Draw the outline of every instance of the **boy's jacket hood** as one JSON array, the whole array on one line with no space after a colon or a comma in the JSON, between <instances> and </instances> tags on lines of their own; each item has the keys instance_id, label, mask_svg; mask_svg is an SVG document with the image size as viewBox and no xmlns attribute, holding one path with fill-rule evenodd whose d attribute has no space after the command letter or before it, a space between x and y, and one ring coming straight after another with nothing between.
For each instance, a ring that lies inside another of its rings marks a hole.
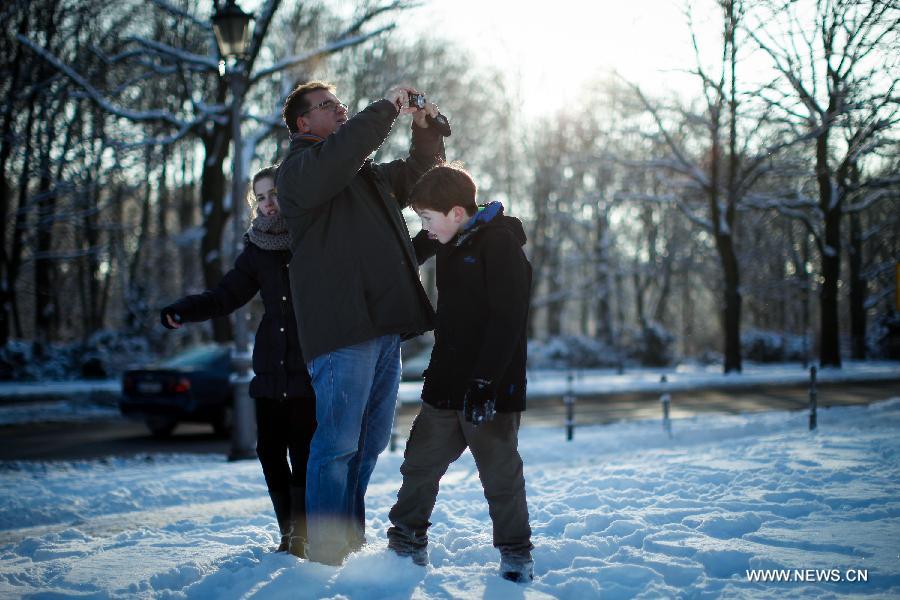
<instances>
[{"instance_id":1,"label":"boy's jacket hood","mask_svg":"<svg viewBox=\"0 0 900 600\"><path fill-rule=\"evenodd\" d=\"M518 218L505 216L502 203L498 201L494 201L478 207L478 211L472 217L453 242L455 246L459 246L477 232L488 227L502 227L511 232L520 245L524 245L528 241L521 222Z\"/></svg>"}]
</instances>

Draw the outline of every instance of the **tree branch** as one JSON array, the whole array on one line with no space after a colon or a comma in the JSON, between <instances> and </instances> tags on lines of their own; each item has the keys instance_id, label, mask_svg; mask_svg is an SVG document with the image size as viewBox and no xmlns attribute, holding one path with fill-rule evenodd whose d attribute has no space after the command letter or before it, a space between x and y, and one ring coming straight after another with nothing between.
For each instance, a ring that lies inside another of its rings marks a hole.
<instances>
[{"instance_id":1,"label":"tree branch","mask_svg":"<svg viewBox=\"0 0 900 600\"><path fill-rule=\"evenodd\" d=\"M375 31L367 34L337 40L329 43L317 49L305 53L287 57L268 67L257 71L249 80L248 87L273 74L294 66L337 51L344 48L357 45L394 28L395 24L390 24Z\"/></svg>"}]
</instances>

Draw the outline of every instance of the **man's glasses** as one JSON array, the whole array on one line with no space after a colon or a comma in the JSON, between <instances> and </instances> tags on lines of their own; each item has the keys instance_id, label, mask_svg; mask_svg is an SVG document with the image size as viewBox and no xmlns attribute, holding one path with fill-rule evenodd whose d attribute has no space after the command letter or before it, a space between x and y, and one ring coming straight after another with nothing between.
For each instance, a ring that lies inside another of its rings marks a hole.
<instances>
[{"instance_id":1,"label":"man's glasses","mask_svg":"<svg viewBox=\"0 0 900 600\"><path fill-rule=\"evenodd\" d=\"M326 111L335 112L340 108L347 112L348 108L347 105L331 100L326 100L311 107L299 115L303 116L314 110L319 109Z\"/></svg>"}]
</instances>

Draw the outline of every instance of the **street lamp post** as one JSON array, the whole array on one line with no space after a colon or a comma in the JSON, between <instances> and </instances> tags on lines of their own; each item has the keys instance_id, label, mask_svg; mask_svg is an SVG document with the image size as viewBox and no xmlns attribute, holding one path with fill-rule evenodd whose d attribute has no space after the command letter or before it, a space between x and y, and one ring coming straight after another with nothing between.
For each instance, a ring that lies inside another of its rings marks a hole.
<instances>
[{"instance_id":1,"label":"street lamp post","mask_svg":"<svg viewBox=\"0 0 900 600\"><path fill-rule=\"evenodd\" d=\"M231 116L233 151L232 156L232 217L233 241L232 264L239 254L243 232L240 203L245 195L245 176L243 170L241 126L242 102L246 86L243 59L246 54L250 38L250 21L253 17L245 12L232 0L228 0L222 8L216 1L212 22L220 54L223 60L219 73L227 77L231 91ZM251 358L248 349L248 338L245 308L241 307L235 311L234 344L232 359L235 374L233 383L234 399L232 426L232 445L229 455L229 461L255 457L255 417L249 392Z\"/></svg>"}]
</instances>

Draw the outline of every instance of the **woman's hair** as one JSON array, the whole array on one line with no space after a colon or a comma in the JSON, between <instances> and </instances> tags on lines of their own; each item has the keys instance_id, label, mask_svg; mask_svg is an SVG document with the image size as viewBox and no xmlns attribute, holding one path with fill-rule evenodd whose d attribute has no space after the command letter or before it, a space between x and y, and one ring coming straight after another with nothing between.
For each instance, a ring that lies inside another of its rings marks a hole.
<instances>
[{"instance_id":1,"label":"woman's hair","mask_svg":"<svg viewBox=\"0 0 900 600\"><path fill-rule=\"evenodd\" d=\"M255 184L262 179L266 178L270 178L275 181L278 165L271 165L258 170L253 176L246 197L248 205L252 209L254 209L256 204L256 199L254 191Z\"/></svg>"}]
</instances>

